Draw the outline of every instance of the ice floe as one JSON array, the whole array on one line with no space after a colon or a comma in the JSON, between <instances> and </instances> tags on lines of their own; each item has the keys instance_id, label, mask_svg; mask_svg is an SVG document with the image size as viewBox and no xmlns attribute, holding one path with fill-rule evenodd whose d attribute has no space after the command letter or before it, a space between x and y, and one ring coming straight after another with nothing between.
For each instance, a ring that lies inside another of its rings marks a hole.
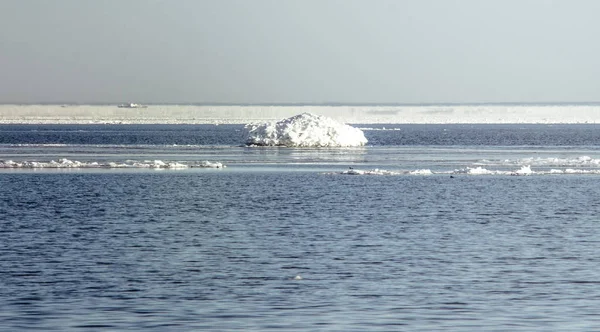
<instances>
[{"instance_id":1,"label":"ice floe","mask_svg":"<svg viewBox=\"0 0 600 332\"><path fill-rule=\"evenodd\" d=\"M351 168L351 169L341 172L340 174L349 175L399 175L404 173L399 172L395 172L384 170L377 169L369 170L363 170L355 169Z\"/></svg>"},{"instance_id":2,"label":"ice floe","mask_svg":"<svg viewBox=\"0 0 600 332\"><path fill-rule=\"evenodd\" d=\"M190 165L190 167L213 168L222 168L226 167L221 163L219 162L215 162L203 161L203 162L196 164Z\"/></svg>"},{"instance_id":3,"label":"ice floe","mask_svg":"<svg viewBox=\"0 0 600 332\"><path fill-rule=\"evenodd\" d=\"M540 167L600 167L600 159L589 157L591 156L585 156L558 158L560 157L531 157L516 159L492 160L484 159L477 162L476 164L481 166L492 165L528 165Z\"/></svg>"},{"instance_id":4,"label":"ice floe","mask_svg":"<svg viewBox=\"0 0 600 332\"><path fill-rule=\"evenodd\" d=\"M211 168L222 168L226 167L222 163L205 161L198 163L185 163L174 161L150 160L137 161L129 160L121 162L109 161L111 162L97 162L99 161L84 162L62 158L57 161L53 160L47 161L24 161L0 160L0 168L29 168L33 169L44 168L140 168L163 169L177 169L194 167Z\"/></svg>"},{"instance_id":5,"label":"ice floe","mask_svg":"<svg viewBox=\"0 0 600 332\"><path fill-rule=\"evenodd\" d=\"M519 169L513 170L490 170L480 166L476 167L467 167L448 171L446 170L433 171L429 169L405 170L398 170L396 171L380 169L364 170L351 168L347 170L335 173L333 174L352 175L425 175L473 175L477 176L482 175L494 175L517 176L542 175L563 174L600 174L600 169L577 169L569 168L562 170L558 169L544 170L540 170L536 171L532 170L530 165L522 165Z\"/></svg>"},{"instance_id":6,"label":"ice floe","mask_svg":"<svg viewBox=\"0 0 600 332\"><path fill-rule=\"evenodd\" d=\"M246 139L245 144L252 146L274 146L297 147L354 147L366 145L367 141L362 130L338 122L330 118L309 113L303 113L298 115L275 122L269 122L257 124L248 124L244 127Z\"/></svg>"}]
</instances>

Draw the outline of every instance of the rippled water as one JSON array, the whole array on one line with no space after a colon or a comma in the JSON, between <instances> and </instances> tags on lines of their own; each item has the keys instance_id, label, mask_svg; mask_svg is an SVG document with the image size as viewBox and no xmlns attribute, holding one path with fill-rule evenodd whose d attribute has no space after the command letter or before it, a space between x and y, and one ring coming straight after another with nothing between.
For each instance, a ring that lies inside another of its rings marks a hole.
<instances>
[{"instance_id":1,"label":"rippled water","mask_svg":"<svg viewBox=\"0 0 600 332\"><path fill-rule=\"evenodd\" d=\"M600 176L587 174L516 176L495 175L450 177L446 174L423 176L345 176L337 172L351 167L426 168L442 170L474 165L492 159L485 167L516 167L509 162L532 157L563 157L570 161L581 155L599 158L593 140L569 137L579 145L473 144L455 137L470 137L474 134L467 128L455 132L452 145L377 145L363 149L335 150L287 149L250 149L222 144L169 148L172 143L143 145L119 143L119 153L111 153L115 142L104 145L70 142L65 146L46 146L52 142L29 141L25 147L14 141L0 146L0 158L12 157L40 159L61 157L97 159L150 158L230 161L226 169L151 170L147 169L13 169L0 171L0 281L0 330L74 331L79 330L181 330L390 331L475 330L498 331L588 331L600 328L600 290L598 217L600 213ZM373 131L381 140L394 141L398 132ZM589 138L591 133L584 129L581 135Z\"/></svg>"}]
</instances>

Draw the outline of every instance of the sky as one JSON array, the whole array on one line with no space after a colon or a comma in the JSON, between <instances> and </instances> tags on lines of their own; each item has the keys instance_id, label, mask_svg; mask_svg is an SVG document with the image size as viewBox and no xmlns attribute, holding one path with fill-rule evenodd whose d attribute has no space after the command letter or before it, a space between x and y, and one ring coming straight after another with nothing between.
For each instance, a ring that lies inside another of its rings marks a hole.
<instances>
[{"instance_id":1,"label":"sky","mask_svg":"<svg viewBox=\"0 0 600 332\"><path fill-rule=\"evenodd\" d=\"M414 103L545 102L600 102L600 19L600 1L594 0L107 0L95 1L73 0L1 0L0 5L0 103L39 103L43 102L110 103L132 102L151 103Z\"/></svg>"}]
</instances>

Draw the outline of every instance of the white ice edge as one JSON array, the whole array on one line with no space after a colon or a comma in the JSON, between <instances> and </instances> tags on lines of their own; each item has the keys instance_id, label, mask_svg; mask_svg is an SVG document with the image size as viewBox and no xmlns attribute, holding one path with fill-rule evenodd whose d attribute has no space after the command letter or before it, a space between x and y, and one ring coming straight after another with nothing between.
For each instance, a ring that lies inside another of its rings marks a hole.
<instances>
[{"instance_id":1,"label":"white ice edge","mask_svg":"<svg viewBox=\"0 0 600 332\"><path fill-rule=\"evenodd\" d=\"M62 158L57 161L53 160L47 161L24 161L0 160L0 168L29 168L33 169L50 168L137 168L166 169L199 168L224 168L226 166L219 162L215 162L205 161L197 163L182 163L174 161L151 160L115 162L99 162L95 161L91 162L84 162Z\"/></svg>"},{"instance_id":2,"label":"white ice edge","mask_svg":"<svg viewBox=\"0 0 600 332\"><path fill-rule=\"evenodd\" d=\"M501 162L507 164L526 164L538 166L569 166L596 167L600 166L600 159L589 157L591 156L578 156L580 157L568 158L564 158L548 157L544 158L540 157L535 157L523 158L514 160L506 159Z\"/></svg>"},{"instance_id":3,"label":"white ice edge","mask_svg":"<svg viewBox=\"0 0 600 332\"><path fill-rule=\"evenodd\" d=\"M359 124L447 124L455 123L472 124L494 123L501 124L519 124L530 123L549 124L572 123L600 123L600 104L494 104L462 105L458 104L416 105L195 105L150 105L146 108L119 108L115 105L0 105L0 124L20 123L25 124L89 124L93 123L124 124L245 124L252 122L274 121L301 113L307 112L331 118L342 123Z\"/></svg>"},{"instance_id":4,"label":"white ice edge","mask_svg":"<svg viewBox=\"0 0 600 332\"><path fill-rule=\"evenodd\" d=\"M576 169L572 168L560 169L540 170L536 171L532 170L530 166L526 165L516 170L509 171L503 170L491 170L481 167L469 167L447 171L432 171L428 169L394 171L379 169L366 170L354 169L353 168L340 172L334 173L332 174L353 175L377 175L384 176L407 175L433 175L437 174L452 175L500 175L519 176L542 175L573 174L583 174L600 175L600 169Z\"/></svg>"},{"instance_id":5,"label":"white ice edge","mask_svg":"<svg viewBox=\"0 0 600 332\"><path fill-rule=\"evenodd\" d=\"M226 166L219 162L213 162L205 161L198 163L167 162L160 160L151 160L135 161L129 160L122 162L82 162L63 158L56 161L26 161L0 160L0 169L62 169L69 168L73 169L94 168L131 168L164 169L203 168L224 168ZM600 169L573 168L541 170L532 170L530 165L525 165L518 169L514 170L491 170L480 166L474 167L468 167L451 170L441 170L433 171L429 169L403 170L394 171L381 169L364 170L351 168L347 170L339 172L335 172L332 174L355 175L406 175L423 176L444 174L447 175L515 175L519 176L536 175L579 174L592 174L600 175Z\"/></svg>"}]
</instances>

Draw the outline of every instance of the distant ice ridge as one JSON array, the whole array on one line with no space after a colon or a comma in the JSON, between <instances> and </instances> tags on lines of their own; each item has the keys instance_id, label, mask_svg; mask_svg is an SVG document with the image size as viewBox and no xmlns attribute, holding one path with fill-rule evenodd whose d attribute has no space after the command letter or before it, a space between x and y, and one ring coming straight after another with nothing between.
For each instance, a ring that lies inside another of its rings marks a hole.
<instances>
[{"instance_id":1,"label":"distant ice ridge","mask_svg":"<svg viewBox=\"0 0 600 332\"><path fill-rule=\"evenodd\" d=\"M526 163L534 165L545 166L583 166L596 167L600 166L600 159L595 159L588 156L582 156L574 158L526 158L515 161L518 163Z\"/></svg>"},{"instance_id":2,"label":"distant ice ridge","mask_svg":"<svg viewBox=\"0 0 600 332\"><path fill-rule=\"evenodd\" d=\"M341 172L340 174L349 175L400 175L404 173L400 172L397 172L377 169L369 170L349 169L349 170Z\"/></svg>"},{"instance_id":3,"label":"distant ice ridge","mask_svg":"<svg viewBox=\"0 0 600 332\"><path fill-rule=\"evenodd\" d=\"M435 174L431 170L427 169L422 169L411 171L393 171L377 169L369 170L363 170L355 169L351 168L351 169L341 172L340 174L349 175L401 175L405 174L414 175L428 175Z\"/></svg>"},{"instance_id":4,"label":"distant ice ridge","mask_svg":"<svg viewBox=\"0 0 600 332\"><path fill-rule=\"evenodd\" d=\"M518 169L510 171L502 170L489 170L480 166L474 168L468 167L462 169L458 169L450 171L437 171L435 172L428 169L421 169L409 171L394 171L378 169L368 170L353 169L353 168L334 174L351 175L425 175L443 174L446 175L498 175L519 176L540 175L574 174L591 174L600 175L600 169L579 169L569 168L562 170L556 169L533 171L529 165L525 165Z\"/></svg>"},{"instance_id":5,"label":"distant ice ridge","mask_svg":"<svg viewBox=\"0 0 600 332\"><path fill-rule=\"evenodd\" d=\"M258 124L248 124L244 127L246 138L244 144L258 146L275 146L298 147L356 147L365 145L368 142L361 130L338 122L330 118L309 113L304 113L275 122L269 122Z\"/></svg>"},{"instance_id":6,"label":"distant ice ridge","mask_svg":"<svg viewBox=\"0 0 600 332\"><path fill-rule=\"evenodd\" d=\"M499 170L493 171L480 167L472 168L468 167L463 169L456 170L452 173L457 174L482 175L530 175L534 174L529 165L526 165L517 170L511 171L503 171Z\"/></svg>"},{"instance_id":7,"label":"distant ice ridge","mask_svg":"<svg viewBox=\"0 0 600 332\"><path fill-rule=\"evenodd\" d=\"M104 163L94 162L85 162L75 161L64 158L57 161L18 161L8 160L4 161L0 160L0 168L77 168L141 168L164 169L177 169L193 167L212 168L222 168L226 167L222 163L205 161L197 164L185 164L177 162L167 162L160 160L131 161L119 162L108 162Z\"/></svg>"},{"instance_id":8,"label":"distant ice ridge","mask_svg":"<svg viewBox=\"0 0 600 332\"><path fill-rule=\"evenodd\" d=\"M539 167L566 167L570 166L575 167L600 167L600 159L594 158L587 156L581 156L577 157L564 158L552 157L532 157L517 159L491 160L485 159L474 163L479 166L500 165L529 165Z\"/></svg>"},{"instance_id":9,"label":"distant ice ridge","mask_svg":"<svg viewBox=\"0 0 600 332\"><path fill-rule=\"evenodd\" d=\"M556 124L561 123L600 123L600 103L588 104L463 104L409 105L148 105L148 108L119 108L115 105L0 105L0 123L27 123L31 124L52 123L79 123L142 124L147 123L176 124L180 123L195 124L244 124L252 122L273 121L306 112L328 117L340 122L354 124L410 124L415 123L428 124L437 123L441 124L458 123L501 123L505 124L530 123Z\"/></svg>"}]
</instances>

